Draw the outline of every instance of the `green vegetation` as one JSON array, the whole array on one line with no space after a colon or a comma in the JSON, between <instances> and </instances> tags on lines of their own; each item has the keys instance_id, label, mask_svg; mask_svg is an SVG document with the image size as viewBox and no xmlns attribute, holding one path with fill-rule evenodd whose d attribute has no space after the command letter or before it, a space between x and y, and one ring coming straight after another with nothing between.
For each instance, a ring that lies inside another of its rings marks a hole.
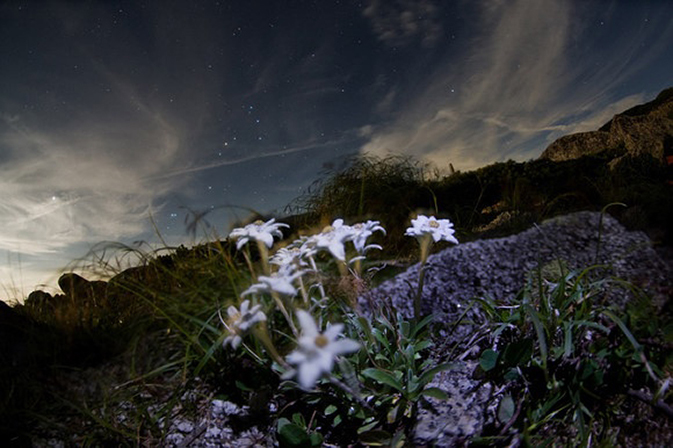
<instances>
[{"instance_id":1,"label":"green vegetation","mask_svg":"<svg viewBox=\"0 0 673 448\"><path fill-rule=\"evenodd\" d=\"M655 401L666 393L666 374L660 368L673 368L671 354L662 352L663 342L673 337L670 329L664 329L666 322L655 319L648 331L631 332L644 324L635 316L633 303L628 314L610 305L604 292L615 280L596 273L605 267L595 265L580 272L568 271L560 260L551 275L544 275L544 268L538 271L510 305L505 307L481 299L480 304L488 313L492 324L491 341L498 349L488 348L481 353L479 374L504 387L498 410L499 427L496 435L479 439L489 444L512 439L506 428L516 427L516 436L530 446L536 446L562 442L565 446L589 446L592 440L611 446L623 445L612 420L619 420L619 399L638 390L656 389L649 399ZM641 311L654 311L640 291L634 289ZM637 341L645 339L658 342L648 350ZM630 326L625 323L624 318L630 319Z\"/></svg>"},{"instance_id":2,"label":"green vegetation","mask_svg":"<svg viewBox=\"0 0 673 448\"><path fill-rule=\"evenodd\" d=\"M499 163L474 171L446 176L406 158L357 158L341 172L329 173L287 209L295 214L283 220L296 235L309 235L340 217L350 224L376 218L386 230L370 236L383 249L367 251L367 258L348 265L322 252L312 255L316 269L305 277L311 293L288 299L275 296L273 291L258 294L268 320L255 325L254 336L245 336L239 350L221 348L230 333L223 325L229 306L240 306L240 296L261 277L271 273L264 246L248 245L237 251L235 240L212 241L192 249L167 248L160 252L115 246L115 257L138 259L137 267L119 273L114 263L96 257L97 268L117 276L107 283L54 298L36 295L14 308L18 350L8 350L0 370L0 440L21 447L33 436L68 438L80 446L160 446L168 429L162 420L197 412L183 396L206 385L222 399L249 406L257 421L274 427L283 446L319 446L324 440L341 445L349 443L403 445L410 435L411 424L428 397L443 398L443 391L427 386L437 372L450 368L451 359L431 359L434 323L418 315L405 319L387 303L375 309L371 319L357 312L353 301L360 293L418 258L418 243L403 234L417 212L452 218L460 242L515 233L542 219L579 210L598 210L617 200L629 207L609 209L627 226L651 231L662 242L670 244L673 237L673 187L667 184L664 169L645 157L609 169L607 153L562 163L544 161ZM636 299L624 310L608 308L601 295L605 282L615 282L593 267L574 273L560 266L533 274L530 282L506 310L484 300L480 305L491 317L492 338L479 347L480 375L502 387L496 421L475 443L510 443L515 437L531 444L610 444L623 439L611 429L623 415L625 397L647 390L651 399L671 402L666 380L673 371L671 309L655 315L651 301L632 285ZM310 308L318 322L344 322L346 337L359 342L363 349L338 357L334 373L320 378L317 389L308 394L279 372L288 371L282 360L295 349L298 327L291 314L273 313L280 302L289 309ZM344 260L357 256L357 249L349 242ZM266 404L271 398L281 406L271 413ZM238 422L237 430L248 428L251 422ZM448 243L440 241L432 250L446 248Z\"/></svg>"}]
</instances>

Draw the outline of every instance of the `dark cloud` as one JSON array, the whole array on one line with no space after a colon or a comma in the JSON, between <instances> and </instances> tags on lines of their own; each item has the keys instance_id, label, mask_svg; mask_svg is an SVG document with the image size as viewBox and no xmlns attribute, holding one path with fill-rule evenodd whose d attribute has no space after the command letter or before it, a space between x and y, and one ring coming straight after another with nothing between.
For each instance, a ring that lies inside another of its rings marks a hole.
<instances>
[{"instance_id":1,"label":"dark cloud","mask_svg":"<svg viewBox=\"0 0 673 448\"><path fill-rule=\"evenodd\" d=\"M434 0L396 0L392 1L380 0L370 0L362 13L370 20L373 31L379 40L391 46L399 45L404 46L417 42L424 46L433 46L443 34L443 28L439 15L439 8Z\"/></svg>"}]
</instances>

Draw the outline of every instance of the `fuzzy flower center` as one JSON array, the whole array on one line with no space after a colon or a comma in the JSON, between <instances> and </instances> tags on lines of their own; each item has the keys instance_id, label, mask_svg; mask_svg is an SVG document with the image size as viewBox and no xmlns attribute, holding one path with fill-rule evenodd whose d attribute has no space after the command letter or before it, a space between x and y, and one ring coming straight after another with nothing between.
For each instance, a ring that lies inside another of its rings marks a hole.
<instances>
[{"instance_id":1,"label":"fuzzy flower center","mask_svg":"<svg viewBox=\"0 0 673 448\"><path fill-rule=\"evenodd\" d=\"M264 224L264 221L260 220L256 220L253 224L257 226L260 226Z\"/></svg>"},{"instance_id":2,"label":"fuzzy flower center","mask_svg":"<svg viewBox=\"0 0 673 448\"><path fill-rule=\"evenodd\" d=\"M320 333L315 339L314 341L316 346L320 348L322 348L329 344L329 339Z\"/></svg>"},{"instance_id":3,"label":"fuzzy flower center","mask_svg":"<svg viewBox=\"0 0 673 448\"><path fill-rule=\"evenodd\" d=\"M227 321L227 326L230 332L230 333L237 334L240 332L240 327L239 329L238 325L241 321L242 316L241 316L240 312L238 312L232 315L231 315Z\"/></svg>"},{"instance_id":4,"label":"fuzzy flower center","mask_svg":"<svg viewBox=\"0 0 673 448\"><path fill-rule=\"evenodd\" d=\"M440 227L439 223L435 220L430 220L428 223L429 226L433 228L438 228Z\"/></svg>"},{"instance_id":5,"label":"fuzzy flower center","mask_svg":"<svg viewBox=\"0 0 673 448\"><path fill-rule=\"evenodd\" d=\"M333 226L329 225L322 230L322 233L327 233L331 232L335 230Z\"/></svg>"}]
</instances>

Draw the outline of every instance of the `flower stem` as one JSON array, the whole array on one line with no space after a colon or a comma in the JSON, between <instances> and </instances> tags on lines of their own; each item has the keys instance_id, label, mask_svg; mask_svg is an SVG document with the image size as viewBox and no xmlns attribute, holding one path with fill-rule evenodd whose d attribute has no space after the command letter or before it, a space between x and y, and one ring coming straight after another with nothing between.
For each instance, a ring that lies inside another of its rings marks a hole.
<instances>
[{"instance_id":1,"label":"flower stem","mask_svg":"<svg viewBox=\"0 0 673 448\"><path fill-rule=\"evenodd\" d=\"M309 300L308 293L306 289L306 287L301 276L299 277L298 277L300 288L300 289L305 306L309 304Z\"/></svg>"},{"instance_id":2,"label":"flower stem","mask_svg":"<svg viewBox=\"0 0 673 448\"><path fill-rule=\"evenodd\" d=\"M318 282L317 285L322 299L325 299L326 297L325 291L322 282ZM311 266L311 267L315 273L319 273L318 272L317 266L313 257L309 256L308 258L310 262Z\"/></svg>"},{"instance_id":3,"label":"flower stem","mask_svg":"<svg viewBox=\"0 0 673 448\"><path fill-rule=\"evenodd\" d=\"M277 307L278 307L288 323L295 337L298 337L299 334L296 328L292 319L284 305L278 293L274 291L271 292L272 297L276 303Z\"/></svg>"},{"instance_id":4,"label":"flower stem","mask_svg":"<svg viewBox=\"0 0 673 448\"><path fill-rule=\"evenodd\" d=\"M333 375L330 373L328 377L331 383L343 390L364 407L374 412L374 409L364 400L363 400L357 392L339 380Z\"/></svg>"},{"instance_id":5,"label":"flower stem","mask_svg":"<svg viewBox=\"0 0 673 448\"><path fill-rule=\"evenodd\" d=\"M263 271L264 275L268 276L270 275L269 256L268 248L266 246L263 242L258 240L257 243L258 248Z\"/></svg>"},{"instance_id":6,"label":"flower stem","mask_svg":"<svg viewBox=\"0 0 673 448\"><path fill-rule=\"evenodd\" d=\"M285 360L279 355L274 345L269 336L267 327L265 324L260 327L253 328L253 332L256 337L264 346L269 353L272 358L281 365L285 367L289 367Z\"/></svg>"},{"instance_id":7,"label":"flower stem","mask_svg":"<svg viewBox=\"0 0 673 448\"><path fill-rule=\"evenodd\" d=\"M417 321L421 321L421 299L424 282L425 272L425 263L422 263L420 269L419 276L418 289L415 296L414 301L414 315Z\"/></svg>"},{"instance_id":8,"label":"flower stem","mask_svg":"<svg viewBox=\"0 0 673 448\"><path fill-rule=\"evenodd\" d=\"M420 259L419 277L418 288L414 300L414 315L417 321L420 321L421 317L421 298L424 284L425 272L425 267L429 254L430 248L432 244L432 237L429 233L419 239L420 249Z\"/></svg>"},{"instance_id":9,"label":"flower stem","mask_svg":"<svg viewBox=\"0 0 673 448\"><path fill-rule=\"evenodd\" d=\"M258 278L251 260L250 253L249 249L246 246L246 250L243 253L245 259L251 275L254 278Z\"/></svg>"}]
</instances>

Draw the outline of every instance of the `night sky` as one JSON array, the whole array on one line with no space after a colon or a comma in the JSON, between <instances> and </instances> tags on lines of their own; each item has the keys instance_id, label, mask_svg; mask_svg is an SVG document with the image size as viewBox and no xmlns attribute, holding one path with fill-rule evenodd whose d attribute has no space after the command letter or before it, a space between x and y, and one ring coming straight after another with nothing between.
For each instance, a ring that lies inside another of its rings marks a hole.
<instances>
[{"instance_id":1,"label":"night sky","mask_svg":"<svg viewBox=\"0 0 673 448\"><path fill-rule=\"evenodd\" d=\"M626 108L653 99L660 90L673 85L673 1L498 0L243 1L32 1L0 1L0 299L20 299L42 283L54 284L61 270L99 241L158 243L158 230L168 245L203 241L203 230L191 236L184 225L189 210L204 212L212 230L225 236L233 220L247 217L246 207L264 213L278 211L315 181L326 166L337 166L348 156L362 152L376 155L401 154L465 171L498 161L535 159L551 141L564 134L595 129Z\"/></svg>"}]
</instances>

